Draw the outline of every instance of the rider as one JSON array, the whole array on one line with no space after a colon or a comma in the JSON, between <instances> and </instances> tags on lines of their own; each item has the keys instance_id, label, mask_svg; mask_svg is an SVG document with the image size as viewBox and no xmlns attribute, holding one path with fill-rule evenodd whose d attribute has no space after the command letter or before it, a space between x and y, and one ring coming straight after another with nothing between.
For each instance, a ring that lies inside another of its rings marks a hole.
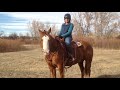
<instances>
[{"instance_id":1,"label":"rider","mask_svg":"<svg viewBox=\"0 0 120 90\"><path fill-rule=\"evenodd\" d=\"M67 48L67 50L73 61L75 60L75 59L72 54L71 42L72 40L72 33L74 26L72 22L71 24L71 15L68 13L64 15L64 22L61 27L61 30L59 36L60 38L64 38Z\"/></svg>"}]
</instances>

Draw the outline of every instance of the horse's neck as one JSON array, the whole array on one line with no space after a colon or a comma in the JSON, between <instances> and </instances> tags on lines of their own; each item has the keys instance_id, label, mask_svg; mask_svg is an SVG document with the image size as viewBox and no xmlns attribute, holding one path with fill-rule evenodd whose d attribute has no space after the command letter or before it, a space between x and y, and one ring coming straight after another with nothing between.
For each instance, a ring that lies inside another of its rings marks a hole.
<instances>
[{"instance_id":1,"label":"horse's neck","mask_svg":"<svg viewBox=\"0 0 120 90\"><path fill-rule=\"evenodd\" d=\"M56 43L57 45L57 43L54 38L51 38L50 42L49 43L50 52L55 52L57 47Z\"/></svg>"},{"instance_id":2,"label":"horse's neck","mask_svg":"<svg viewBox=\"0 0 120 90\"><path fill-rule=\"evenodd\" d=\"M50 52L55 52L60 50L61 49L61 45L60 42L53 38L50 40Z\"/></svg>"}]
</instances>

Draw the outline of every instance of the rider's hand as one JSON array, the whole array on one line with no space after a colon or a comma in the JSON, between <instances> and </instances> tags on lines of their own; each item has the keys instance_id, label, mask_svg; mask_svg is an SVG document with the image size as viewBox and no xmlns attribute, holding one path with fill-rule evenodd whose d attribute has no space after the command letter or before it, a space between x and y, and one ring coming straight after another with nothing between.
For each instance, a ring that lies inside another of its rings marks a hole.
<instances>
[{"instance_id":1,"label":"rider's hand","mask_svg":"<svg viewBox=\"0 0 120 90\"><path fill-rule=\"evenodd\" d=\"M61 41L64 41L64 38L61 38Z\"/></svg>"},{"instance_id":2,"label":"rider's hand","mask_svg":"<svg viewBox=\"0 0 120 90\"><path fill-rule=\"evenodd\" d=\"M61 39L64 37L60 36L58 37Z\"/></svg>"}]
</instances>

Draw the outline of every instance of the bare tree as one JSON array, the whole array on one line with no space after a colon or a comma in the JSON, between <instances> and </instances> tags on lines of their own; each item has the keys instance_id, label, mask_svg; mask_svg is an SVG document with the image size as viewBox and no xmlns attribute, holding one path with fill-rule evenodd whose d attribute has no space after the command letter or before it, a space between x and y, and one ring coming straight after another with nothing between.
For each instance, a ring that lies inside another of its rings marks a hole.
<instances>
[{"instance_id":1,"label":"bare tree","mask_svg":"<svg viewBox=\"0 0 120 90\"><path fill-rule=\"evenodd\" d=\"M38 29L43 30L47 30L45 31L49 30L50 27L52 29L52 33L54 36L57 30L56 25L50 25L50 23L49 22L45 23L39 22L41 21L33 20L32 22L28 24L29 30L30 28L31 35L34 39L38 39L39 41L39 34Z\"/></svg>"},{"instance_id":2,"label":"bare tree","mask_svg":"<svg viewBox=\"0 0 120 90\"><path fill-rule=\"evenodd\" d=\"M74 31L83 36L87 36L95 34L94 35L99 38L101 37L108 38L109 38L113 36L115 32L116 33L117 32L120 26L120 20L119 22L120 18L119 20L120 15L116 14L118 13L112 12L74 12L76 13L72 13L73 17L73 22L75 26L75 30Z\"/></svg>"},{"instance_id":3,"label":"bare tree","mask_svg":"<svg viewBox=\"0 0 120 90\"><path fill-rule=\"evenodd\" d=\"M39 35L38 29L39 29L43 30L44 28L44 24L36 20L33 20L31 23L29 22L28 26L30 30L32 38L34 39L38 39Z\"/></svg>"},{"instance_id":4,"label":"bare tree","mask_svg":"<svg viewBox=\"0 0 120 90\"><path fill-rule=\"evenodd\" d=\"M93 18L93 14L92 16L93 13L89 12L79 12L71 14L73 15L73 22L75 26L75 30L74 31L83 36L89 36L90 32L91 33L90 29L91 30Z\"/></svg>"},{"instance_id":5,"label":"bare tree","mask_svg":"<svg viewBox=\"0 0 120 90\"><path fill-rule=\"evenodd\" d=\"M99 25L100 27L99 26L99 31L98 34L100 31L100 37L103 37L108 38L112 37L112 34L116 32L117 32L118 24L118 15L114 12L102 12L98 13L99 15L99 20L100 22L97 26Z\"/></svg>"},{"instance_id":6,"label":"bare tree","mask_svg":"<svg viewBox=\"0 0 120 90\"><path fill-rule=\"evenodd\" d=\"M27 39L30 39L30 35L27 31L26 35L25 35Z\"/></svg>"},{"instance_id":7,"label":"bare tree","mask_svg":"<svg viewBox=\"0 0 120 90\"><path fill-rule=\"evenodd\" d=\"M17 33L12 33L9 35L9 39L18 39L19 35L18 37Z\"/></svg>"},{"instance_id":8,"label":"bare tree","mask_svg":"<svg viewBox=\"0 0 120 90\"><path fill-rule=\"evenodd\" d=\"M0 31L0 38L4 33L4 31Z\"/></svg>"}]
</instances>

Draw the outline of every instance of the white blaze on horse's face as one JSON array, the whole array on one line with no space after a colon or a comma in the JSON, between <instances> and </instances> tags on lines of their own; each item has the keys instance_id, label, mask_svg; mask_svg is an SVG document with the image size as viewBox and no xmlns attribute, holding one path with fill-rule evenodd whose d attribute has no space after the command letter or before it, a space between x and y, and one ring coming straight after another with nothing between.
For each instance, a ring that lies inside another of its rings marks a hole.
<instances>
[{"instance_id":1,"label":"white blaze on horse's face","mask_svg":"<svg viewBox=\"0 0 120 90\"><path fill-rule=\"evenodd\" d=\"M43 41L43 51L45 55L48 54L49 54L49 37L46 35L42 37Z\"/></svg>"}]
</instances>

